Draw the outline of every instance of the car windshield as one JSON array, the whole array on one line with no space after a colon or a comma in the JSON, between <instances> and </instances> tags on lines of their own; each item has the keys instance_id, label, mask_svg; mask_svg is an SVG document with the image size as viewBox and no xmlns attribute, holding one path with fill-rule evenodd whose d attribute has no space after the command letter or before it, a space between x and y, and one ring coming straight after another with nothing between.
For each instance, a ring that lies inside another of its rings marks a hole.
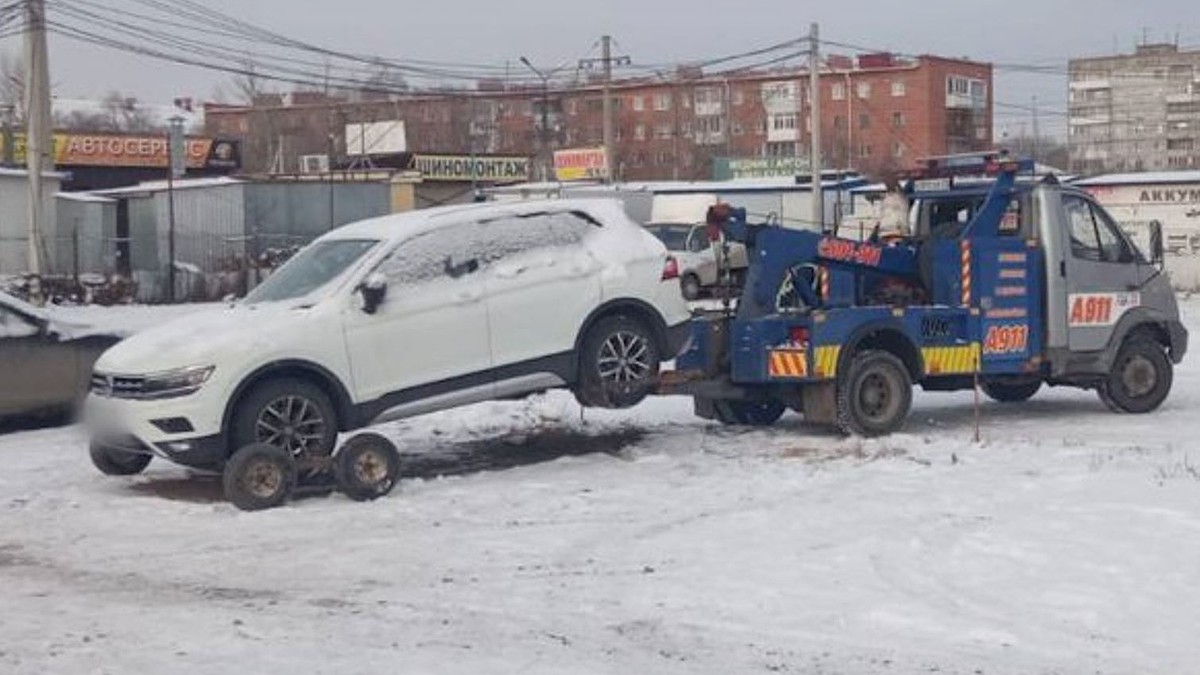
<instances>
[{"instance_id":1,"label":"car windshield","mask_svg":"<svg viewBox=\"0 0 1200 675\"><path fill-rule=\"evenodd\" d=\"M368 251L380 242L376 240L345 239L314 242L306 247L269 277L246 297L245 303L256 303L289 300L303 297L322 287L346 271Z\"/></svg>"}]
</instances>

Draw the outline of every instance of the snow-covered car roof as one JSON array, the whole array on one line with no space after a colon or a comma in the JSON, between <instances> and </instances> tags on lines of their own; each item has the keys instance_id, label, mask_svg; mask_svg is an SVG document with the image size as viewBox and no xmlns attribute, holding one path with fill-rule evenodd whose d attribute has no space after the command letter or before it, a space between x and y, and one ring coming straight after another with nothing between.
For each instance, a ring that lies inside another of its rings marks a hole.
<instances>
[{"instance_id":1,"label":"snow-covered car roof","mask_svg":"<svg viewBox=\"0 0 1200 675\"><path fill-rule=\"evenodd\" d=\"M121 338L126 337L134 331L124 330L113 326L101 327L57 316L52 310L38 307L0 290L0 305L41 323L48 325L52 330L62 336L74 339L98 335L103 335Z\"/></svg>"},{"instance_id":2,"label":"snow-covered car roof","mask_svg":"<svg viewBox=\"0 0 1200 675\"><path fill-rule=\"evenodd\" d=\"M621 201L610 198L582 198L580 199L542 200L522 202L495 202L437 207L379 217L348 224L323 235L321 240L338 239L376 239L387 240L406 239L421 233L468 219L476 219L526 215L549 212L561 213L574 211L586 213L602 223L629 222Z\"/></svg>"}]
</instances>

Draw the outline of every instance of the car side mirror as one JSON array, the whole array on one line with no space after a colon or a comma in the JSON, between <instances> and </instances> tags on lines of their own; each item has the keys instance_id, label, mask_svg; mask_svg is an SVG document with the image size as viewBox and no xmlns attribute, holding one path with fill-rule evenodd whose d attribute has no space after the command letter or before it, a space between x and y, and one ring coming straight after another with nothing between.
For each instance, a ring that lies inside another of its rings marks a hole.
<instances>
[{"instance_id":1,"label":"car side mirror","mask_svg":"<svg viewBox=\"0 0 1200 675\"><path fill-rule=\"evenodd\" d=\"M363 298L363 303L362 310L368 314L374 314L382 303L387 293L387 280L386 276L378 272L369 274L366 279L359 285L358 289Z\"/></svg>"},{"instance_id":2,"label":"car side mirror","mask_svg":"<svg viewBox=\"0 0 1200 675\"><path fill-rule=\"evenodd\" d=\"M1153 219L1150 223L1150 246L1151 262L1156 265L1162 264L1165 256L1164 243L1162 228L1162 222Z\"/></svg>"}]
</instances>

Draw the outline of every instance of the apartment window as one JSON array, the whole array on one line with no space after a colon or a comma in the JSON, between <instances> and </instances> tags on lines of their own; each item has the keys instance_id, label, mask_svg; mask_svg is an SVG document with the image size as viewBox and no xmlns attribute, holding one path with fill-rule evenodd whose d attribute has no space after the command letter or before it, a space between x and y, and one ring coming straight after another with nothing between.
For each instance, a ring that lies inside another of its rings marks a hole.
<instances>
[{"instance_id":1,"label":"apartment window","mask_svg":"<svg viewBox=\"0 0 1200 675\"><path fill-rule=\"evenodd\" d=\"M642 152L636 152L632 154L631 159L630 159L632 166L637 167L641 167L644 163L644 156Z\"/></svg>"},{"instance_id":2,"label":"apartment window","mask_svg":"<svg viewBox=\"0 0 1200 675\"><path fill-rule=\"evenodd\" d=\"M842 83L833 83L831 92L833 100L838 101L844 100L846 95L846 86Z\"/></svg>"},{"instance_id":3,"label":"apartment window","mask_svg":"<svg viewBox=\"0 0 1200 675\"><path fill-rule=\"evenodd\" d=\"M891 95L894 97L902 97L906 95L906 83L902 81L895 81L891 83Z\"/></svg>"},{"instance_id":4,"label":"apartment window","mask_svg":"<svg viewBox=\"0 0 1200 675\"><path fill-rule=\"evenodd\" d=\"M666 151L657 153L656 161L658 166L672 166L674 163L674 159L671 153Z\"/></svg>"},{"instance_id":5,"label":"apartment window","mask_svg":"<svg viewBox=\"0 0 1200 675\"><path fill-rule=\"evenodd\" d=\"M868 144L862 144L859 148L859 156L863 158L867 158L871 157L872 153L872 146Z\"/></svg>"},{"instance_id":6,"label":"apartment window","mask_svg":"<svg viewBox=\"0 0 1200 675\"><path fill-rule=\"evenodd\" d=\"M578 114L578 107L576 99L572 99L567 101L567 110L568 114L573 116Z\"/></svg>"},{"instance_id":7,"label":"apartment window","mask_svg":"<svg viewBox=\"0 0 1200 675\"><path fill-rule=\"evenodd\" d=\"M893 142L892 155L895 158L902 158L906 153L906 148L903 142Z\"/></svg>"},{"instance_id":8,"label":"apartment window","mask_svg":"<svg viewBox=\"0 0 1200 675\"><path fill-rule=\"evenodd\" d=\"M797 122L797 115L794 113L776 115L772 116L772 128L777 131L784 130L795 129Z\"/></svg>"},{"instance_id":9,"label":"apartment window","mask_svg":"<svg viewBox=\"0 0 1200 675\"><path fill-rule=\"evenodd\" d=\"M635 111L643 111L645 102L643 96L635 96L632 100L632 109Z\"/></svg>"},{"instance_id":10,"label":"apartment window","mask_svg":"<svg viewBox=\"0 0 1200 675\"><path fill-rule=\"evenodd\" d=\"M641 124L637 124L635 128L635 133L634 138L638 141L644 141L646 138L646 129L645 125Z\"/></svg>"},{"instance_id":11,"label":"apartment window","mask_svg":"<svg viewBox=\"0 0 1200 675\"><path fill-rule=\"evenodd\" d=\"M670 125L656 125L654 128L654 137L657 139L667 139L672 137L672 129Z\"/></svg>"},{"instance_id":12,"label":"apartment window","mask_svg":"<svg viewBox=\"0 0 1200 675\"><path fill-rule=\"evenodd\" d=\"M782 157L795 156L797 149L796 144L791 142L771 142L766 144L765 151L766 155L772 157Z\"/></svg>"},{"instance_id":13,"label":"apartment window","mask_svg":"<svg viewBox=\"0 0 1200 675\"><path fill-rule=\"evenodd\" d=\"M680 136L687 138L691 136L692 131L691 122L683 122L680 127Z\"/></svg>"},{"instance_id":14,"label":"apartment window","mask_svg":"<svg viewBox=\"0 0 1200 675\"><path fill-rule=\"evenodd\" d=\"M669 94L656 94L654 98L654 109L657 111L665 111L670 110L671 104L671 98Z\"/></svg>"},{"instance_id":15,"label":"apartment window","mask_svg":"<svg viewBox=\"0 0 1200 675\"><path fill-rule=\"evenodd\" d=\"M869 129L871 125L871 119L869 114L863 113L859 115L859 129Z\"/></svg>"},{"instance_id":16,"label":"apartment window","mask_svg":"<svg viewBox=\"0 0 1200 675\"><path fill-rule=\"evenodd\" d=\"M735 90L732 95L732 99L733 105L740 106L745 103L745 99L744 92L740 90Z\"/></svg>"},{"instance_id":17,"label":"apartment window","mask_svg":"<svg viewBox=\"0 0 1200 675\"><path fill-rule=\"evenodd\" d=\"M764 101L768 103L775 101L796 99L796 88L793 83L783 82L781 83L774 83L763 86L762 93Z\"/></svg>"},{"instance_id":18,"label":"apartment window","mask_svg":"<svg viewBox=\"0 0 1200 675\"><path fill-rule=\"evenodd\" d=\"M603 99L598 98L587 99L587 111L590 113L601 113L603 110Z\"/></svg>"},{"instance_id":19,"label":"apartment window","mask_svg":"<svg viewBox=\"0 0 1200 675\"><path fill-rule=\"evenodd\" d=\"M906 118L903 112L893 112L892 117L892 127L897 130L906 126Z\"/></svg>"},{"instance_id":20,"label":"apartment window","mask_svg":"<svg viewBox=\"0 0 1200 675\"><path fill-rule=\"evenodd\" d=\"M721 116L703 116L695 118L696 129L698 133L705 134L720 134L723 128Z\"/></svg>"},{"instance_id":21,"label":"apartment window","mask_svg":"<svg viewBox=\"0 0 1200 675\"><path fill-rule=\"evenodd\" d=\"M859 82L856 87L856 91L858 99L869 99L871 95L871 84L868 82Z\"/></svg>"}]
</instances>

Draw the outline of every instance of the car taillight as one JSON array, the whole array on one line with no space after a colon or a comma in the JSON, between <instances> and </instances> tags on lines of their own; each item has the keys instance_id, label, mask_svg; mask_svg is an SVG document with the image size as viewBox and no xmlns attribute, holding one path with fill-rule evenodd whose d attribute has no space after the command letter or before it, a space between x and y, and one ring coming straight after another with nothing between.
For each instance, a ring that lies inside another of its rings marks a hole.
<instances>
[{"instance_id":1,"label":"car taillight","mask_svg":"<svg viewBox=\"0 0 1200 675\"><path fill-rule=\"evenodd\" d=\"M668 256L664 263L661 279L664 281L678 279L680 275L678 261L672 256Z\"/></svg>"},{"instance_id":2,"label":"car taillight","mask_svg":"<svg viewBox=\"0 0 1200 675\"><path fill-rule=\"evenodd\" d=\"M808 328L804 327L792 327L789 332L789 339L792 344L801 345L805 345L808 343L810 336Z\"/></svg>"}]
</instances>

